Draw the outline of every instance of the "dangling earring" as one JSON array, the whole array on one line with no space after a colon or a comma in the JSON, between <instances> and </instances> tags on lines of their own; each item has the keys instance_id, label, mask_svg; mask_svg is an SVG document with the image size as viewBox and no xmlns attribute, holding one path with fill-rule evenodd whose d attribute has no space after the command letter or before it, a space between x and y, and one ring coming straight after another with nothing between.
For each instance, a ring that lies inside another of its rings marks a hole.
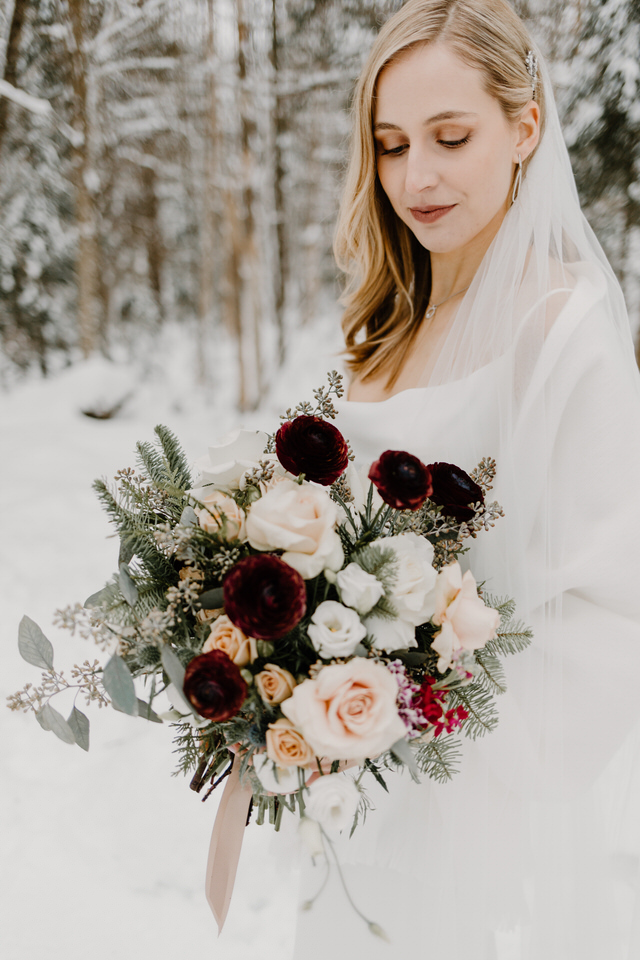
<instances>
[{"instance_id":1,"label":"dangling earring","mask_svg":"<svg viewBox=\"0 0 640 960\"><path fill-rule=\"evenodd\" d=\"M513 190L512 195L512 204L515 203L520 191L522 180L522 163L521 154L518 154L518 162L516 174L514 182Z\"/></svg>"}]
</instances>

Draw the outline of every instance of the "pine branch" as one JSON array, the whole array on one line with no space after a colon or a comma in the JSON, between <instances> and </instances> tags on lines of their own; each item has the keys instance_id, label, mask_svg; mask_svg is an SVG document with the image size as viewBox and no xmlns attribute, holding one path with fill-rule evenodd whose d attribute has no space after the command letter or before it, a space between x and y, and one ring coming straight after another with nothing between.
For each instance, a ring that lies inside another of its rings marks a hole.
<instances>
[{"instance_id":1,"label":"pine branch","mask_svg":"<svg viewBox=\"0 0 640 960\"><path fill-rule=\"evenodd\" d=\"M421 772L437 782L444 783L452 779L456 772L460 757L460 741L453 735L445 736L441 735L430 742L421 746L416 753L416 761Z\"/></svg>"},{"instance_id":2,"label":"pine branch","mask_svg":"<svg viewBox=\"0 0 640 960\"><path fill-rule=\"evenodd\" d=\"M177 437L166 427L162 425L157 425L154 430L160 442L165 456L172 485L181 490L189 489L193 483L187 459Z\"/></svg>"},{"instance_id":3,"label":"pine branch","mask_svg":"<svg viewBox=\"0 0 640 960\"><path fill-rule=\"evenodd\" d=\"M469 717L464 721L461 728L464 735L473 740L495 729L498 722L498 716L495 704L493 690L483 688L481 684L475 682L467 686L454 688L449 694L448 704L454 709L461 704L467 710Z\"/></svg>"},{"instance_id":4,"label":"pine branch","mask_svg":"<svg viewBox=\"0 0 640 960\"><path fill-rule=\"evenodd\" d=\"M476 651L475 656L476 663L480 666L480 670L476 677L475 682L479 683L482 688L496 695L504 694L507 688L503 665L500 660L485 649Z\"/></svg>"}]
</instances>

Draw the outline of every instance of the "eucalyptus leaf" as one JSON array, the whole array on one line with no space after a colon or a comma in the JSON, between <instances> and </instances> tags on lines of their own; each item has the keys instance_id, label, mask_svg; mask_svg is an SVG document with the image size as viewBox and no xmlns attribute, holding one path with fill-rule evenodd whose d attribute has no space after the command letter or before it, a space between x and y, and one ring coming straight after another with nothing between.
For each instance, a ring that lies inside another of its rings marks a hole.
<instances>
[{"instance_id":1,"label":"eucalyptus leaf","mask_svg":"<svg viewBox=\"0 0 640 960\"><path fill-rule=\"evenodd\" d=\"M105 689L111 698L115 709L135 717L138 713L138 702L132 675L128 667L122 658L115 653L107 663L103 671L102 682Z\"/></svg>"},{"instance_id":2,"label":"eucalyptus leaf","mask_svg":"<svg viewBox=\"0 0 640 960\"><path fill-rule=\"evenodd\" d=\"M161 655L163 667L171 682L176 690L182 701L181 706L185 707L187 711L193 713L198 716L184 694L183 689L185 673L185 669L174 652L168 645L163 645ZM179 705L173 704L177 707Z\"/></svg>"},{"instance_id":3,"label":"eucalyptus leaf","mask_svg":"<svg viewBox=\"0 0 640 960\"><path fill-rule=\"evenodd\" d=\"M36 623L25 615L20 622L18 640L19 651L23 659L32 665L50 670L53 666L53 646Z\"/></svg>"},{"instance_id":4,"label":"eucalyptus leaf","mask_svg":"<svg viewBox=\"0 0 640 960\"><path fill-rule=\"evenodd\" d=\"M134 549L129 539L121 537L120 542L118 560L118 566L124 564L128 564L134 555Z\"/></svg>"},{"instance_id":5,"label":"eucalyptus leaf","mask_svg":"<svg viewBox=\"0 0 640 960\"><path fill-rule=\"evenodd\" d=\"M201 594L196 603L203 609L217 609L223 606L223 587L208 590Z\"/></svg>"},{"instance_id":6,"label":"eucalyptus leaf","mask_svg":"<svg viewBox=\"0 0 640 960\"><path fill-rule=\"evenodd\" d=\"M138 591L129 569L126 563L121 563L119 569L119 583L120 589L127 603L133 608L138 599Z\"/></svg>"},{"instance_id":7,"label":"eucalyptus leaf","mask_svg":"<svg viewBox=\"0 0 640 960\"><path fill-rule=\"evenodd\" d=\"M152 722L159 723L163 722L148 703L138 698L138 716Z\"/></svg>"},{"instance_id":8,"label":"eucalyptus leaf","mask_svg":"<svg viewBox=\"0 0 640 960\"><path fill-rule=\"evenodd\" d=\"M38 722L44 730L49 731L52 729L48 720L48 715L44 711L42 707L41 709L34 714Z\"/></svg>"},{"instance_id":9,"label":"eucalyptus leaf","mask_svg":"<svg viewBox=\"0 0 640 960\"><path fill-rule=\"evenodd\" d=\"M187 505L184 509L180 517L179 524L182 526L192 526L196 524L198 520L198 518L193 507Z\"/></svg>"},{"instance_id":10,"label":"eucalyptus leaf","mask_svg":"<svg viewBox=\"0 0 640 960\"><path fill-rule=\"evenodd\" d=\"M413 750L405 738L401 738L393 744L390 749L394 756L408 768L412 777L415 781L419 782L419 770Z\"/></svg>"},{"instance_id":11,"label":"eucalyptus leaf","mask_svg":"<svg viewBox=\"0 0 640 960\"><path fill-rule=\"evenodd\" d=\"M51 731L62 741L69 744L75 744L76 740L73 731L63 716L47 702L40 712L47 725L45 728Z\"/></svg>"},{"instance_id":12,"label":"eucalyptus leaf","mask_svg":"<svg viewBox=\"0 0 640 960\"><path fill-rule=\"evenodd\" d=\"M90 722L87 716L81 711L74 706L67 720L68 725L73 733L77 745L88 752L90 738L89 736Z\"/></svg>"},{"instance_id":13,"label":"eucalyptus leaf","mask_svg":"<svg viewBox=\"0 0 640 960\"><path fill-rule=\"evenodd\" d=\"M106 599L108 595L110 585L107 585L87 598L84 603L84 608L96 607L100 606L104 599Z\"/></svg>"}]
</instances>

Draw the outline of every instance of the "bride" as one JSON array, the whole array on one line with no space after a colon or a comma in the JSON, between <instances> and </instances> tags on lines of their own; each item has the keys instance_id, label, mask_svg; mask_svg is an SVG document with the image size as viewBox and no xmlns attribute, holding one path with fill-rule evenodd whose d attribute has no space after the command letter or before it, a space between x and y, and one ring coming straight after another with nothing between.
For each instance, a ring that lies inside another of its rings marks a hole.
<instances>
[{"instance_id":1,"label":"bride","mask_svg":"<svg viewBox=\"0 0 640 960\"><path fill-rule=\"evenodd\" d=\"M336 867L311 909L300 913L295 952L297 960L358 955L389 960L414 955L427 960L618 960L640 956L640 922L632 916L639 861L629 831L634 770L640 662L640 394L627 316L618 283L580 209L547 73L526 30L506 0L410 0L382 29L364 68L355 96L352 151L336 242L338 261L349 276L344 325L351 383L337 423L364 465L387 449L406 449L426 462L449 461L469 470L485 455L498 461L495 495L506 516L474 543L469 562L491 593L515 597L520 617L534 628L533 646L507 664L508 693L500 700L500 727L484 739L466 741L459 772L449 784L415 783L400 774L385 791L371 791L376 811L337 851L348 889L360 909L384 928L390 944L370 935L344 896ZM303 899L314 898L323 876L309 864L303 868Z\"/></svg>"}]
</instances>

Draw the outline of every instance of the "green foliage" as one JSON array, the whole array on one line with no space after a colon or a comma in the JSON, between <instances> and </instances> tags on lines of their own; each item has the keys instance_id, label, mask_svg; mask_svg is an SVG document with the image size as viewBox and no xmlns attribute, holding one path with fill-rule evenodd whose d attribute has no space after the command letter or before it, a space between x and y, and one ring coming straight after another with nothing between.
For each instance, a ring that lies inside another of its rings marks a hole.
<instances>
[{"instance_id":1,"label":"green foliage","mask_svg":"<svg viewBox=\"0 0 640 960\"><path fill-rule=\"evenodd\" d=\"M487 688L481 681L476 681L466 686L456 687L450 691L448 698L448 708L453 709L461 705L469 712L469 717L464 722L461 729L465 736L473 740L495 729L498 719L493 690Z\"/></svg>"},{"instance_id":2,"label":"green foliage","mask_svg":"<svg viewBox=\"0 0 640 960\"><path fill-rule=\"evenodd\" d=\"M501 619L500 626L496 637L487 643L484 650L487 655L506 656L522 652L530 645L533 635L531 629L525 626L521 621L513 620L516 605L514 600L506 598L497 598L485 593L484 600L487 605L495 609L500 613Z\"/></svg>"},{"instance_id":3,"label":"green foliage","mask_svg":"<svg viewBox=\"0 0 640 960\"><path fill-rule=\"evenodd\" d=\"M420 746L416 753L416 760L418 767L421 772L437 782L444 783L451 779L455 775L460 758L460 744L458 739L452 735L445 736L441 735L430 742Z\"/></svg>"}]
</instances>

